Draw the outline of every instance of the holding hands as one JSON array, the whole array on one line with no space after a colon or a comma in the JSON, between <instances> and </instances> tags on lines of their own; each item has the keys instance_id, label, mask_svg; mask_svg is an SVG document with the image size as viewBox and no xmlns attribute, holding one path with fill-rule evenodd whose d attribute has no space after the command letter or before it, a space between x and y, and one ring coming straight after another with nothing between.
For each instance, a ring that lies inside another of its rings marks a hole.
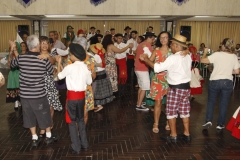
<instances>
[{"instance_id":1,"label":"holding hands","mask_svg":"<svg viewBox=\"0 0 240 160\"><path fill-rule=\"evenodd\" d=\"M57 55L55 56L56 62L61 63L61 58L63 58L59 55Z\"/></svg>"},{"instance_id":2,"label":"holding hands","mask_svg":"<svg viewBox=\"0 0 240 160\"><path fill-rule=\"evenodd\" d=\"M11 48L11 50L14 50L16 47L16 42L15 44L16 40L14 41L9 40L9 44Z\"/></svg>"},{"instance_id":3,"label":"holding hands","mask_svg":"<svg viewBox=\"0 0 240 160\"><path fill-rule=\"evenodd\" d=\"M143 61L147 61L145 60L149 59L147 54L141 54L139 57L140 60Z\"/></svg>"}]
</instances>

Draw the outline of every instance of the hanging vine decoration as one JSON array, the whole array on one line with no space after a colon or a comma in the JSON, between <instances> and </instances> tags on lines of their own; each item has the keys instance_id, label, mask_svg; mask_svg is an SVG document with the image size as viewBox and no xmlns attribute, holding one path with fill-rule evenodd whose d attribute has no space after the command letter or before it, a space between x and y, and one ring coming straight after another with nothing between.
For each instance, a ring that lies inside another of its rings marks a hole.
<instances>
[{"instance_id":1,"label":"hanging vine decoration","mask_svg":"<svg viewBox=\"0 0 240 160\"><path fill-rule=\"evenodd\" d=\"M171 0L176 3L178 4L176 5L180 5L178 6L182 5L182 4L187 2L189 0Z\"/></svg>"},{"instance_id":2,"label":"hanging vine decoration","mask_svg":"<svg viewBox=\"0 0 240 160\"><path fill-rule=\"evenodd\" d=\"M17 0L17 2L18 2L24 6L25 8L29 7L32 3L36 1L37 0Z\"/></svg>"},{"instance_id":3,"label":"hanging vine decoration","mask_svg":"<svg viewBox=\"0 0 240 160\"><path fill-rule=\"evenodd\" d=\"M96 6L106 1L107 0L90 0L90 2Z\"/></svg>"}]
</instances>

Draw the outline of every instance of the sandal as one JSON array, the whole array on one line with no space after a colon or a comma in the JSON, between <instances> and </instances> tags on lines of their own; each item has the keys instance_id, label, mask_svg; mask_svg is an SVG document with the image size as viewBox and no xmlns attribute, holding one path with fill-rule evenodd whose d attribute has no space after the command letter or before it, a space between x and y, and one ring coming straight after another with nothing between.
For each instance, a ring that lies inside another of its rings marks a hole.
<instances>
[{"instance_id":1,"label":"sandal","mask_svg":"<svg viewBox=\"0 0 240 160\"><path fill-rule=\"evenodd\" d=\"M99 105L101 106L97 106L94 111L95 112L97 112L103 109L103 106Z\"/></svg>"},{"instance_id":2,"label":"sandal","mask_svg":"<svg viewBox=\"0 0 240 160\"><path fill-rule=\"evenodd\" d=\"M156 123L154 123L152 131L155 133L159 133L158 124ZM156 126L158 127L155 127Z\"/></svg>"},{"instance_id":3,"label":"sandal","mask_svg":"<svg viewBox=\"0 0 240 160\"><path fill-rule=\"evenodd\" d=\"M165 130L169 130L168 131L170 130L170 127L167 121L166 123Z\"/></svg>"}]
</instances>

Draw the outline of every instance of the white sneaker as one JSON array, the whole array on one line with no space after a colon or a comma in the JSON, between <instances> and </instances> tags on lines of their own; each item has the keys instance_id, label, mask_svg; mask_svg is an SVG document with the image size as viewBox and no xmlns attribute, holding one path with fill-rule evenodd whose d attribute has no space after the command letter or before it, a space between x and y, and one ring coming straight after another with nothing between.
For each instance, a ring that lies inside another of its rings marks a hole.
<instances>
[{"instance_id":1,"label":"white sneaker","mask_svg":"<svg viewBox=\"0 0 240 160\"><path fill-rule=\"evenodd\" d=\"M147 108L141 105L142 106L136 106L136 110L147 111L150 109L148 108Z\"/></svg>"},{"instance_id":2,"label":"white sneaker","mask_svg":"<svg viewBox=\"0 0 240 160\"><path fill-rule=\"evenodd\" d=\"M205 129L207 129L212 126L212 123L211 122L207 122L203 125L201 126Z\"/></svg>"},{"instance_id":3,"label":"white sneaker","mask_svg":"<svg viewBox=\"0 0 240 160\"><path fill-rule=\"evenodd\" d=\"M18 101L15 101L15 108L18 108Z\"/></svg>"},{"instance_id":4,"label":"white sneaker","mask_svg":"<svg viewBox=\"0 0 240 160\"><path fill-rule=\"evenodd\" d=\"M225 126L223 125L217 125L216 129L219 130L221 130L225 128Z\"/></svg>"},{"instance_id":5,"label":"white sneaker","mask_svg":"<svg viewBox=\"0 0 240 160\"><path fill-rule=\"evenodd\" d=\"M140 105L145 106L146 104L146 102L142 102L142 104Z\"/></svg>"}]
</instances>

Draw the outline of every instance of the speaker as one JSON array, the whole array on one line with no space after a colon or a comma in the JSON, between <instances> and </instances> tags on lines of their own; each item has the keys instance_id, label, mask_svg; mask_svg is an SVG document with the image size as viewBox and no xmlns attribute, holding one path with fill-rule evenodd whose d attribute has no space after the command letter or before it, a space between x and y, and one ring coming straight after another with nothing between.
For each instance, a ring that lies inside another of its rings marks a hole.
<instances>
[{"instance_id":1,"label":"speaker","mask_svg":"<svg viewBox=\"0 0 240 160\"><path fill-rule=\"evenodd\" d=\"M18 25L18 32L20 35L21 37L24 33L25 34L29 35L29 25Z\"/></svg>"},{"instance_id":2,"label":"speaker","mask_svg":"<svg viewBox=\"0 0 240 160\"><path fill-rule=\"evenodd\" d=\"M180 31L180 35L181 35L187 38L187 41L191 41L191 26L181 26Z\"/></svg>"}]
</instances>

